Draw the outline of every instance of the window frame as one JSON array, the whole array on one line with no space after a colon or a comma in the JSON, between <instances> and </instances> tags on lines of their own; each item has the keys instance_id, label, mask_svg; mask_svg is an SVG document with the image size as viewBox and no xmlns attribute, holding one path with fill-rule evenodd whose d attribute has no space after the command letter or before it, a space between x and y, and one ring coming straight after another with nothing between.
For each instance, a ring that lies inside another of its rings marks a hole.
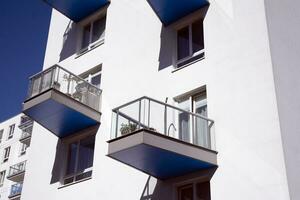
<instances>
[{"instance_id":1,"label":"window frame","mask_svg":"<svg viewBox=\"0 0 300 200\"><path fill-rule=\"evenodd\" d=\"M6 174L6 170L4 170L0 172L0 186L1 188L4 184Z\"/></svg>"},{"instance_id":2,"label":"window frame","mask_svg":"<svg viewBox=\"0 0 300 200\"><path fill-rule=\"evenodd\" d=\"M91 80L93 80L91 79L99 75L100 75L100 84L99 89L101 88L102 72L102 64L99 64L101 65L96 65L98 66L94 67L91 69L81 74L80 77L91 84L92 84Z\"/></svg>"},{"instance_id":3,"label":"window frame","mask_svg":"<svg viewBox=\"0 0 300 200\"><path fill-rule=\"evenodd\" d=\"M7 140L12 139L14 135L15 128L15 124L11 124L9 127L8 135Z\"/></svg>"},{"instance_id":4,"label":"window frame","mask_svg":"<svg viewBox=\"0 0 300 200\"><path fill-rule=\"evenodd\" d=\"M22 156L26 154L27 150L27 148L30 146L25 143L21 143L20 149L19 156Z\"/></svg>"},{"instance_id":5,"label":"window frame","mask_svg":"<svg viewBox=\"0 0 300 200\"><path fill-rule=\"evenodd\" d=\"M2 159L2 163L4 163L8 161L9 159L11 148L11 146L7 146L9 147L4 148L3 158Z\"/></svg>"},{"instance_id":6,"label":"window frame","mask_svg":"<svg viewBox=\"0 0 300 200\"><path fill-rule=\"evenodd\" d=\"M175 101L177 105L177 107L181 108L185 110L185 109L180 106L180 103L186 102L187 100L189 110L187 111L194 113L196 113L196 99L199 97L201 97L201 101L205 101L207 115L203 117L208 117L208 108L207 95L206 88L201 87L200 89L197 89L179 96L174 98ZM191 120L190 118L188 123L189 131L189 136L188 134L189 140L185 142L191 143L194 144L197 142L198 135L197 137L196 131L197 129L196 128L197 124L193 118ZM209 134L206 143L207 141L207 146L199 145L202 147L207 148L211 148L212 144L211 143L211 135ZM178 119L179 121L179 117L178 115Z\"/></svg>"},{"instance_id":7,"label":"window frame","mask_svg":"<svg viewBox=\"0 0 300 200\"><path fill-rule=\"evenodd\" d=\"M4 133L4 129L1 129L0 132L0 145L2 142Z\"/></svg>"},{"instance_id":8,"label":"window frame","mask_svg":"<svg viewBox=\"0 0 300 200\"><path fill-rule=\"evenodd\" d=\"M79 149L80 141L92 136L94 136L94 145L96 145L96 133L93 128L88 130L83 131L87 133L80 133L77 135L71 138L65 138L63 142L65 146L65 158L64 167L62 167L62 174L59 188L63 187L77 183L87 180L92 179L93 173L93 166L86 169L83 170L85 171L80 172L76 172L78 168L79 154ZM73 143L77 143L76 156L75 164L74 173L70 174L67 174L67 171L69 159L69 155L70 145ZM92 174L88 177L83 178L79 180L76 180L76 177L89 172ZM71 178L73 179L72 182L66 183L64 182L68 179L72 179ZM95 153L94 151L93 158L93 164L94 166L94 159Z\"/></svg>"},{"instance_id":9,"label":"window frame","mask_svg":"<svg viewBox=\"0 0 300 200\"><path fill-rule=\"evenodd\" d=\"M77 57L88 52L101 45L104 44L105 40L106 22L107 18L106 17L106 9L103 13L103 10L101 13L91 17L79 23L80 29L79 33L79 37L77 47ZM100 36L99 39L93 42L92 41L93 37L93 33L94 23L100 19L105 19L104 37L103 35L102 39ZM89 33L89 41L87 46L85 47L82 46L83 38L84 34L84 30L86 26L90 26Z\"/></svg>"},{"instance_id":10,"label":"window frame","mask_svg":"<svg viewBox=\"0 0 300 200\"><path fill-rule=\"evenodd\" d=\"M174 67L177 69L183 68L187 66L205 58L205 54L204 35L204 17L198 17L186 21L186 22L180 24L175 27L175 37L174 60ZM181 58L179 61L178 58L178 33L181 29L185 28L188 27L189 35L189 54L187 57ZM202 20L203 33L202 38L203 36L203 49L200 50L194 53L193 52L193 40L192 27L194 23L198 21L198 20ZM182 65L179 65L183 63L186 63ZM195 58L198 56L199 56L199 58Z\"/></svg>"}]
</instances>

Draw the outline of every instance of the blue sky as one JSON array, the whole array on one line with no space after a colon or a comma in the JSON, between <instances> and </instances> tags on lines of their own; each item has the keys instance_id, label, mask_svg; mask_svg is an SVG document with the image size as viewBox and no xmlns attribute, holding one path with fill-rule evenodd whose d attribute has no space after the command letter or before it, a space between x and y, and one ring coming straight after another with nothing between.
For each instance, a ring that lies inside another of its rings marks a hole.
<instances>
[{"instance_id":1,"label":"blue sky","mask_svg":"<svg viewBox=\"0 0 300 200\"><path fill-rule=\"evenodd\" d=\"M45 49L47 41L47 37L51 14L51 8L41 0L2 0L0 4L1 9L0 18L0 68L1 80L0 89L1 93L0 98L0 122L1 122L21 112L22 104L26 96L29 76L41 71L44 58Z\"/></svg>"}]
</instances>

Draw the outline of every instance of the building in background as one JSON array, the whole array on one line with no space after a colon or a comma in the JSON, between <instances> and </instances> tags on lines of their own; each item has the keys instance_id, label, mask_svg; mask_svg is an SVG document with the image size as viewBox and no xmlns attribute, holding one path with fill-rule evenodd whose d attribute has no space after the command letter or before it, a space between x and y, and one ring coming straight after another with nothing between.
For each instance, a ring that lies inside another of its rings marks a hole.
<instances>
[{"instance_id":1,"label":"building in background","mask_svg":"<svg viewBox=\"0 0 300 200\"><path fill-rule=\"evenodd\" d=\"M42 199L47 200L75 199L136 200L233 200L274 199L279 200L300 199L299 186L299 137L300 103L299 98L300 82L298 77L300 44L298 39L300 14L296 10L300 3L296 1L252 0L245 1L167 0L163 1L153 0L113 0L83 1L67 0L62 4L57 1L44 0L53 8L44 63L40 73L30 77L28 95L23 104L23 112L37 122L33 129L30 159L27 166L22 195L22 200Z\"/></svg>"},{"instance_id":2,"label":"building in background","mask_svg":"<svg viewBox=\"0 0 300 200\"><path fill-rule=\"evenodd\" d=\"M31 137L33 126L33 121L28 117L22 114L20 114L5 121L0 124L0 153L1 157L0 172L0 200L6 200L8 199L13 200L17 200L21 198L22 188L26 170L26 163L28 159L28 155L29 151L28 147L30 146Z\"/></svg>"}]
</instances>

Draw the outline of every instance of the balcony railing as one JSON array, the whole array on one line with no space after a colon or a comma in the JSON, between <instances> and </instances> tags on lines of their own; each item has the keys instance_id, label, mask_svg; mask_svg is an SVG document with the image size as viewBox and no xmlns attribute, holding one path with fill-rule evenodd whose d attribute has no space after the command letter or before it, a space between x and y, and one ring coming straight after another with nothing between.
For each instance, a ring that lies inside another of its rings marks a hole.
<instances>
[{"instance_id":1,"label":"balcony railing","mask_svg":"<svg viewBox=\"0 0 300 200\"><path fill-rule=\"evenodd\" d=\"M11 198L21 194L23 185L22 183L17 183L13 185L12 184L9 196L9 198Z\"/></svg>"},{"instance_id":2,"label":"balcony railing","mask_svg":"<svg viewBox=\"0 0 300 200\"><path fill-rule=\"evenodd\" d=\"M19 174L25 172L26 165L26 161L22 161L24 162L21 162L12 166L10 166L9 173L7 177L11 177Z\"/></svg>"},{"instance_id":3,"label":"balcony railing","mask_svg":"<svg viewBox=\"0 0 300 200\"><path fill-rule=\"evenodd\" d=\"M25 128L27 129L22 130L22 134L21 135L20 140L23 140L27 138L31 137L32 132L32 128L34 127L31 126L29 127Z\"/></svg>"},{"instance_id":4,"label":"balcony railing","mask_svg":"<svg viewBox=\"0 0 300 200\"><path fill-rule=\"evenodd\" d=\"M145 129L188 143L206 148L211 150L215 150L214 136L212 134L212 129L214 121L198 114L190 112L162 102L153 99L148 97L142 97L133 101L118 107L113 110L113 114L111 134L111 138L114 139L131 133L141 129Z\"/></svg>"},{"instance_id":5,"label":"balcony railing","mask_svg":"<svg viewBox=\"0 0 300 200\"><path fill-rule=\"evenodd\" d=\"M54 89L96 110L99 110L99 106L100 100L101 90L78 76L77 76L65 69L57 65L54 66L49 68L31 77L30 76L30 80L27 100L40 94L50 89Z\"/></svg>"},{"instance_id":6,"label":"balcony railing","mask_svg":"<svg viewBox=\"0 0 300 200\"><path fill-rule=\"evenodd\" d=\"M21 116L21 118L19 128L21 129L25 129L30 126L32 126L33 122L33 120L29 117L25 115L23 116Z\"/></svg>"}]
</instances>

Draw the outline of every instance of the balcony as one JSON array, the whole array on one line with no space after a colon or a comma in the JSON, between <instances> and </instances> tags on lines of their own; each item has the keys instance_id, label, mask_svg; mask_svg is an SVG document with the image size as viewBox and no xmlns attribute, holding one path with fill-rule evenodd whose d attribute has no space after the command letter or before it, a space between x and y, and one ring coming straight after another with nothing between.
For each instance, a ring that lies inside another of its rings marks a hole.
<instances>
[{"instance_id":1,"label":"balcony","mask_svg":"<svg viewBox=\"0 0 300 200\"><path fill-rule=\"evenodd\" d=\"M150 5L156 14L164 25L168 25L186 16L199 9L208 5L209 4L207 0L163 0L165 1L159 0L147 0Z\"/></svg>"},{"instance_id":2,"label":"balcony","mask_svg":"<svg viewBox=\"0 0 300 200\"><path fill-rule=\"evenodd\" d=\"M31 137L32 133L33 126L29 126L22 130L22 132L21 136L19 140L21 143L27 144L28 147L30 144Z\"/></svg>"},{"instance_id":3,"label":"balcony","mask_svg":"<svg viewBox=\"0 0 300 200\"><path fill-rule=\"evenodd\" d=\"M24 129L28 128L26 127L31 127L33 124L33 120L27 116L25 115L21 116L21 118L20 123L18 127L23 130Z\"/></svg>"},{"instance_id":4,"label":"balcony","mask_svg":"<svg viewBox=\"0 0 300 200\"><path fill-rule=\"evenodd\" d=\"M83 0L85 1L79 0L63 0L65 1L57 0L42 0L45 2L53 8L55 9L67 17L75 22L78 22L102 8L109 4L110 0Z\"/></svg>"},{"instance_id":5,"label":"balcony","mask_svg":"<svg viewBox=\"0 0 300 200\"><path fill-rule=\"evenodd\" d=\"M11 186L11 188L10 193L8 197L9 199L14 200L19 200L21 195L23 184L21 183L17 183Z\"/></svg>"},{"instance_id":6,"label":"balcony","mask_svg":"<svg viewBox=\"0 0 300 200\"><path fill-rule=\"evenodd\" d=\"M24 162L21 162L12 166L10 166L9 170L9 174L7 175L7 179L15 182L21 182L23 181L26 167L26 161L22 161Z\"/></svg>"},{"instance_id":7,"label":"balcony","mask_svg":"<svg viewBox=\"0 0 300 200\"><path fill-rule=\"evenodd\" d=\"M79 77L57 65L56 65L35 75L30 78L28 96L23 105L23 112L28 116L60 138L61 138L71 135L76 132L91 126L98 125L100 122L100 104L101 90Z\"/></svg>"},{"instance_id":8,"label":"balcony","mask_svg":"<svg viewBox=\"0 0 300 200\"><path fill-rule=\"evenodd\" d=\"M175 177L186 175L190 173L217 167L217 153L214 149L214 138L211 132L214 121L197 114L192 113L147 97L143 97L123 105L113 110L112 129L111 137L112 139L108 141L109 145L108 156L116 160L133 167L152 176L163 180Z\"/></svg>"}]
</instances>

